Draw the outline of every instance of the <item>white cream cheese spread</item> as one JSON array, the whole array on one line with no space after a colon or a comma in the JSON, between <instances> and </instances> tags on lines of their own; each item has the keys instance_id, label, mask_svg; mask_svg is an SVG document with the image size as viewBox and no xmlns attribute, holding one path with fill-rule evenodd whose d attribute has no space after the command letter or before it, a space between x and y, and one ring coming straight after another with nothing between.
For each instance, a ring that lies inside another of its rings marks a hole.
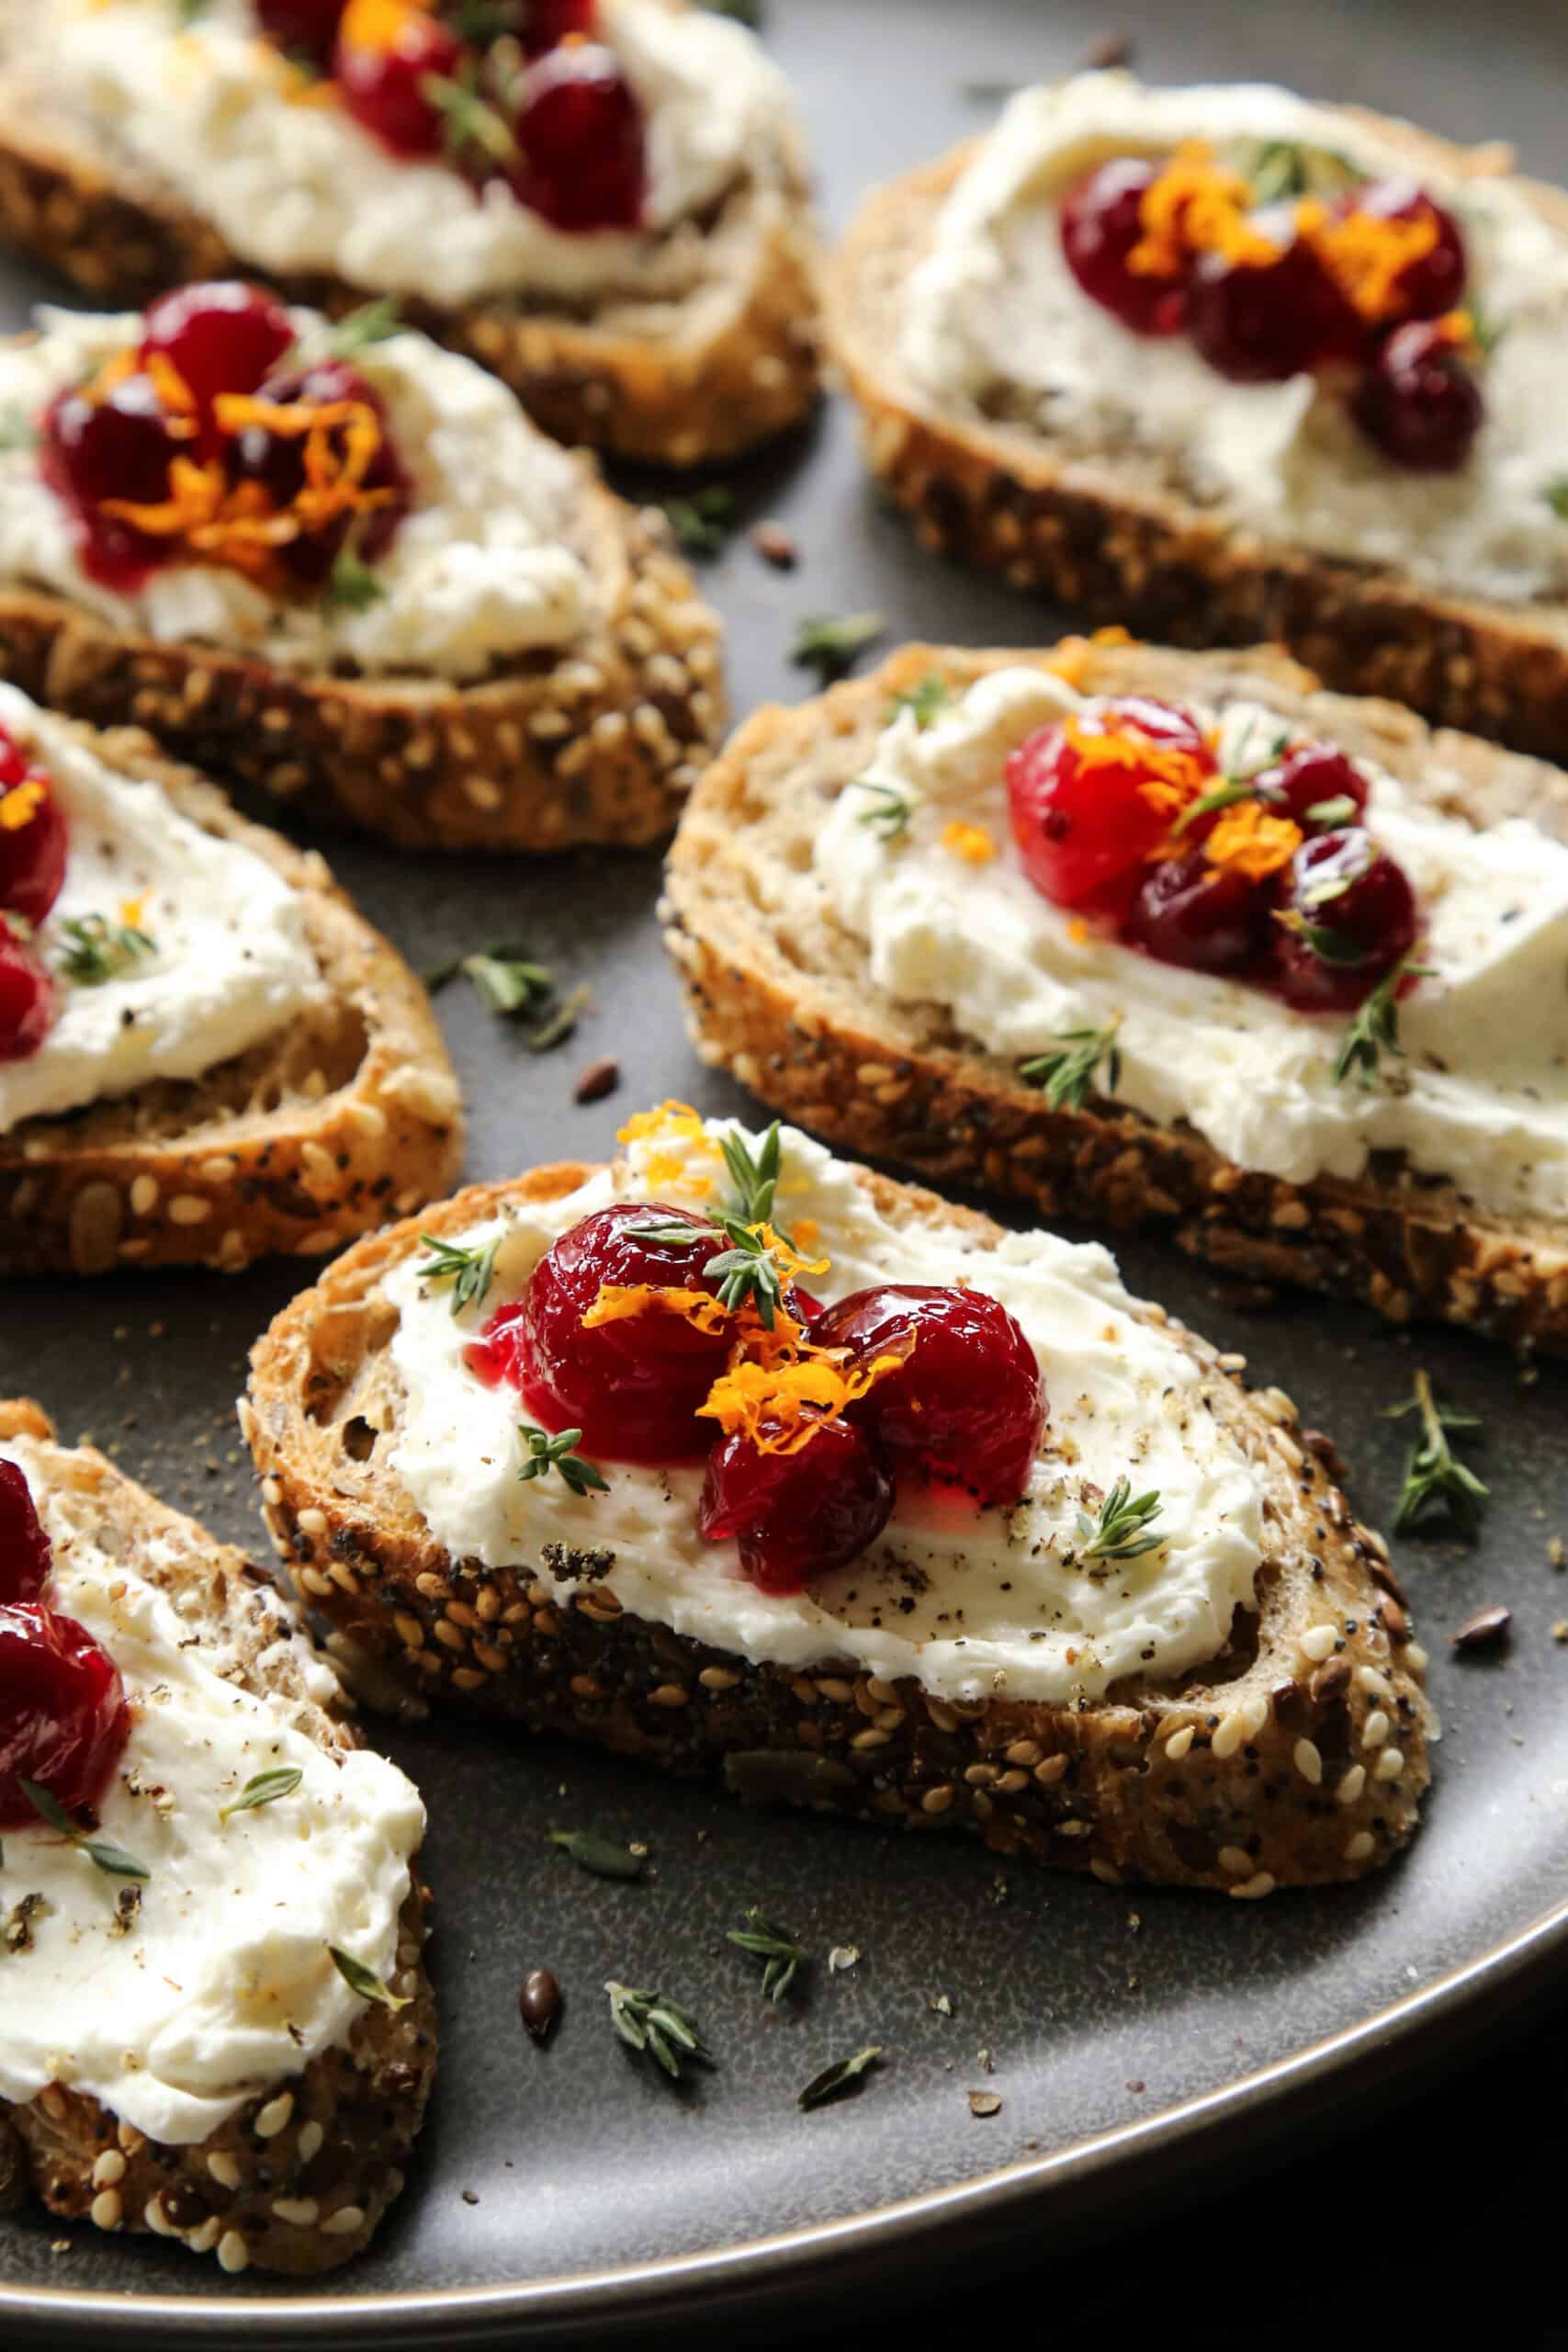
<instances>
[{"instance_id":1,"label":"white cream cheese spread","mask_svg":"<svg viewBox=\"0 0 1568 2352\"><path fill-rule=\"evenodd\" d=\"M1568 404L1561 398L1561 354L1568 323L1568 240L1507 176L1456 178L1422 162L1421 184L1458 219L1469 257L1466 300L1497 338L1480 375L1485 415L1469 461L1455 473L1412 473L1387 460L1353 424L1340 393L1304 372L1279 383L1235 383L1213 370L1186 337L1137 335L1080 288L1063 257L1056 208L1069 187L1100 163L1122 153L1159 156L1193 139L1242 164L1270 141L1330 150L1367 176L1410 176L1409 154L1367 124L1277 88L1249 85L1150 90L1122 73L1100 73L1018 95L946 199L929 254L911 275L904 300L901 358L916 384L939 400L974 406L1002 405L1077 453L1132 465L1260 532L1357 562L1396 566L1440 591L1513 601L1568 594L1568 528L1550 495L1568 474Z\"/></svg>"},{"instance_id":2,"label":"white cream cheese spread","mask_svg":"<svg viewBox=\"0 0 1568 2352\"><path fill-rule=\"evenodd\" d=\"M325 986L306 933L304 901L284 877L249 848L210 835L177 812L160 787L114 773L99 755L13 687L0 684L0 722L49 775L70 826L70 849L64 887L34 943L56 978L55 1019L39 1050L25 1058L0 1062L0 1136L29 1118L57 1114L128 1093L155 1079L192 1080L277 1033L323 997ZM139 931L151 946L96 983L73 980L61 969L74 944L69 925L95 920Z\"/></svg>"},{"instance_id":3,"label":"white cream cheese spread","mask_svg":"<svg viewBox=\"0 0 1568 2352\"><path fill-rule=\"evenodd\" d=\"M964 1701L996 1696L1061 1702L1099 1695L1122 1675L1174 1676L1222 1648L1236 1608L1249 1606L1264 1546L1262 1475L1203 1405L1194 1361L1168 1332L1140 1318L1107 1250L1034 1231L983 1245L964 1233L888 1223L844 1164L796 1131L784 1129L779 1210L794 1223L814 1220L813 1253L832 1262L811 1287L827 1303L874 1283L966 1283L1000 1300L1019 1321L1038 1355L1051 1409L1026 1498L1011 1514L906 1496L864 1560L787 1596L761 1592L741 1575L734 1543L705 1543L696 1528L703 1469L601 1464L610 1491L576 1497L556 1477L520 1480L524 1409L514 1390L486 1385L465 1365L464 1350L500 1303L518 1295L552 1239L613 1199L653 1198L696 1209L724 1197L718 1122L694 1135L671 1126L629 1143L624 1161L563 1199L519 1208L466 1238L500 1238L495 1283L482 1306L454 1317L450 1286L425 1284L414 1261L389 1275L385 1288L400 1317L390 1352L406 1396L392 1465L437 1540L457 1559L527 1566L551 1591L571 1590L546 1564L550 1545L613 1553L604 1583L636 1615L753 1661L803 1667L832 1659ZM1103 1494L1122 1476L1160 1493L1162 1546L1133 1561L1084 1562L1077 1522L1085 1480Z\"/></svg>"},{"instance_id":4,"label":"white cream cheese spread","mask_svg":"<svg viewBox=\"0 0 1568 2352\"><path fill-rule=\"evenodd\" d=\"M129 1906L117 1901L132 1883L106 1873L45 1826L6 1830L1 1920L28 1897L28 1944L3 1958L6 1998L0 2020L0 2098L26 2104L52 2082L96 2098L130 2126L176 2145L205 2139L248 2097L299 2072L324 2049L345 2042L364 2006L330 1957L334 1945L391 1984L397 1977L398 1919L425 1824L419 1794L397 1767L367 1750L333 1758L296 1725L288 1702L243 1690L221 1670L233 1663L141 1572L130 1551L114 1556L75 1523L70 1494L51 1491L35 1443L19 1438L0 1446L24 1471L55 1551L48 1603L84 1624L117 1664L135 1714L127 1747L100 1806L100 1835L138 1860L150 1874ZM300 1781L287 1796L220 1819L252 1777L279 1770L299 1770ZM278 1611L277 1641L294 1643L313 1697L329 1696L333 1679Z\"/></svg>"},{"instance_id":5,"label":"white cream cheese spread","mask_svg":"<svg viewBox=\"0 0 1568 2352\"><path fill-rule=\"evenodd\" d=\"M909 804L909 824L892 841L864 821L874 796L847 788L824 820L805 888L821 891L838 920L866 944L871 981L901 1001L941 1005L965 1037L1007 1058L1043 1055L1067 1032L1120 1021L1118 1100L1162 1122L1184 1121L1235 1163L1300 1183L1316 1176L1358 1177L1373 1151L1397 1151L1495 1214L1568 1216L1568 849L1523 819L1479 831L1425 808L1371 761L1355 762L1371 786L1366 826L1404 867L1425 913L1419 960L1431 970L1399 1009L1401 1057L1385 1057L1377 1084L1334 1080L1347 1016L1301 1013L1261 989L1154 961L1054 907L1028 880L1011 835L1004 769L1010 750L1078 704L1074 689L1046 671L1016 667L991 673L920 730L910 712L897 716L863 774ZM1259 705L1238 700L1220 718L1220 766L1280 733L1279 718ZM996 854L976 865L942 844L943 829L955 820L986 829Z\"/></svg>"},{"instance_id":6,"label":"white cream cheese spread","mask_svg":"<svg viewBox=\"0 0 1568 2352\"><path fill-rule=\"evenodd\" d=\"M357 351L354 363L382 401L394 447L412 481L412 504L373 571L378 594L358 609L323 594L280 602L231 567L175 562L157 567L130 595L105 587L84 569L68 505L43 479L31 446L0 449L0 575L67 595L118 628L170 642L202 642L258 656L277 668L321 672L344 663L369 673L407 670L464 679L480 674L496 660L569 642L592 622L595 598L586 565L559 537L581 483L574 461L531 425L512 392L472 363L405 332ZM135 314L86 315L42 309L36 339L0 345L0 418L33 422L54 397L141 336ZM330 330L314 312L294 312L303 361L323 347Z\"/></svg>"},{"instance_id":7,"label":"white cream cheese spread","mask_svg":"<svg viewBox=\"0 0 1568 2352\"><path fill-rule=\"evenodd\" d=\"M250 0L212 0L183 28L174 0L43 0L37 38L47 46L46 103L80 115L208 218L241 259L276 275L326 270L371 292L428 297L450 307L525 292L571 302L622 291L642 301L679 298L703 272L702 213L742 177L764 186L784 184L795 118L788 85L749 32L700 8L671 10L660 0L598 0L594 38L614 51L647 119L646 230L568 233L553 227L496 180L479 194L446 165L397 157L338 106L302 102L299 74L259 33Z\"/></svg>"}]
</instances>

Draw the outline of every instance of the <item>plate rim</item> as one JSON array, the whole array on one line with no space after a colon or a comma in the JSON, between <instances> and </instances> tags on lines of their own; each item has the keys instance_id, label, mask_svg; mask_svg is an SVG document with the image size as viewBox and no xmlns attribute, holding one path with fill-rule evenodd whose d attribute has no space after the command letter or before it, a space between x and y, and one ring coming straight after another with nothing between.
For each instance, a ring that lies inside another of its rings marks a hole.
<instances>
[{"instance_id":1,"label":"plate rim","mask_svg":"<svg viewBox=\"0 0 1568 2352\"><path fill-rule=\"evenodd\" d=\"M965 2228L1003 2233L1035 2196L1075 2188L1079 2218L1117 2194L1126 2174L1162 2167L1174 2153L1217 2141L1264 2115L1272 2128L1339 2076L1354 2097L1399 2063L1418 2063L1422 2045L1488 1997L1512 1986L1527 2001L1568 1955L1568 1894L1510 1936L1392 2003L1212 2090L1069 2143L1063 2148L853 2213L722 2246L548 2278L457 2288L249 2298L11 2286L0 2279L0 2318L22 2322L36 2342L69 2343L79 2327L128 2347L170 2335L208 2343L240 2330L280 2352L328 2341L371 2323L388 2346L457 2345L547 2334L589 2323L612 2329L669 2318L673 2304L704 2297L761 2298L795 2290L829 2263L869 2268L904 2241L948 2238ZM1474 2050L1454 2038L1450 2062Z\"/></svg>"}]
</instances>

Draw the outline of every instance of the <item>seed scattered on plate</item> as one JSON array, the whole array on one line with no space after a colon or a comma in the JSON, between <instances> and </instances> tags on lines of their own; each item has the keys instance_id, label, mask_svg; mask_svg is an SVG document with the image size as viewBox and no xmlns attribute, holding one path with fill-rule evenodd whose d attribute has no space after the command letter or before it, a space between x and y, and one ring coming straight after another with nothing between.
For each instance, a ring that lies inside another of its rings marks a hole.
<instances>
[{"instance_id":1,"label":"seed scattered on plate","mask_svg":"<svg viewBox=\"0 0 1568 2352\"><path fill-rule=\"evenodd\" d=\"M1506 1606L1496 1604L1481 1608L1472 1613L1450 1637L1452 1647L1462 1654L1495 1645L1506 1636L1511 1623L1512 1612Z\"/></svg>"},{"instance_id":2,"label":"seed scattered on plate","mask_svg":"<svg viewBox=\"0 0 1568 2352\"><path fill-rule=\"evenodd\" d=\"M972 2116L982 2120L993 2117L1000 2111L1002 2101L999 2095L989 2091L971 2090L968 2095L968 2103Z\"/></svg>"}]
</instances>

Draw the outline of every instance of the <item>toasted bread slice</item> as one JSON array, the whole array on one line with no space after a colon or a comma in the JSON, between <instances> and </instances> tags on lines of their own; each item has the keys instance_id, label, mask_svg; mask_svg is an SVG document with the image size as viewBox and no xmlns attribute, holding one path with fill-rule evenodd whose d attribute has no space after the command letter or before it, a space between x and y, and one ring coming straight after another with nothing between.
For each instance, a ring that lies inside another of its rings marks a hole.
<instances>
[{"instance_id":1,"label":"toasted bread slice","mask_svg":"<svg viewBox=\"0 0 1568 2352\"><path fill-rule=\"evenodd\" d=\"M1054 1110L1012 1065L956 1033L940 1007L897 1002L871 983L863 945L818 905L807 928L785 931L773 916L792 876L807 868L824 808L862 768L886 723L890 699L936 670L960 690L990 670L1055 657L907 647L874 673L795 707L760 710L736 734L690 808L669 863L666 943L683 979L693 1037L705 1060L728 1069L765 1102L824 1137L945 1182L979 1182L1022 1197L1043 1211L1168 1227L1186 1249L1244 1278L1297 1282L1369 1302L1397 1321L1426 1313L1559 1351L1568 1346L1568 1230L1541 1219L1515 1223L1482 1213L1450 1185L1376 1178L1295 1184L1233 1164L1186 1125L1163 1125L1092 1093L1081 1110ZM1212 704L1251 698L1385 767L1422 801L1478 822L1525 815L1560 837L1568 831L1568 782L1558 770L1452 731L1434 731L1396 705L1325 694L1303 669L1269 649L1204 655L1076 642L1074 680L1086 694L1139 692Z\"/></svg>"},{"instance_id":2,"label":"toasted bread slice","mask_svg":"<svg viewBox=\"0 0 1568 2352\"><path fill-rule=\"evenodd\" d=\"M1394 569L1340 561L1236 527L1222 507L1199 505L1156 480L1124 449L1109 448L1092 459L1067 452L1041 431L952 409L923 395L897 360L903 293L911 271L928 251L942 204L983 143L972 141L876 191L865 202L829 268L825 303L830 349L862 413L866 458L897 503L914 515L926 546L1000 572L1012 586L1061 598L1098 621L1125 624L1157 639L1190 647L1281 641L1335 689L1395 697L1436 720L1558 760L1568 758L1568 610L1560 603L1504 604L1438 593ZM1438 166L1463 180L1508 169L1506 151L1458 148L1402 123L1348 107L1343 112L1406 153L1414 174ZM1514 183L1559 232L1568 227L1568 195L1540 183Z\"/></svg>"},{"instance_id":3,"label":"toasted bread slice","mask_svg":"<svg viewBox=\"0 0 1568 2352\"><path fill-rule=\"evenodd\" d=\"M456 1237L525 1204L558 1201L598 1171L565 1163L466 1192L419 1220L356 1245L281 1314L256 1347L242 1421L262 1480L263 1509L280 1560L301 1590L356 1646L428 1691L689 1774L717 1771L744 1798L791 1801L916 1828L964 1826L997 1850L1091 1871L1110 1883L1144 1878L1262 1895L1277 1885L1357 1877L1383 1860L1412 1834L1427 1773L1420 1652L1380 1538L1364 1529L1296 1429L1295 1408L1278 1390L1247 1394L1229 1358L1134 1301L1133 1316L1172 1335L1190 1361L1192 1390L1265 1475L1269 1555L1220 1655L1166 1687L1129 1676L1100 1698L1057 1705L1001 1697L964 1704L931 1694L914 1675L886 1681L829 1654L798 1666L762 1662L634 1614L614 1592L615 1554L546 1548L574 1588L569 1604L552 1597L527 1560L491 1568L445 1552L392 1466L408 1398L389 1349L400 1318L383 1286L431 1235ZM901 1232L952 1250L954 1266L1003 1237L988 1220L863 1170L851 1170L869 1204ZM1396 1760L1377 1774L1373 1747L1387 1736Z\"/></svg>"},{"instance_id":4,"label":"toasted bread slice","mask_svg":"<svg viewBox=\"0 0 1568 2352\"><path fill-rule=\"evenodd\" d=\"M816 403L819 376L819 263L802 155L794 154L783 187L743 182L724 198L704 230L705 271L688 294L660 306L654 328L648 300L628 296L584 308L493 298L450 309L434 300L403 303L408 321L507 381L539 424L558 439L628 459L682 468L728 459L799 423ZM266 275L115 140L112 124L66 114L49 74L47 10L0 31L0 241L61 272L96 301L141 305L180 281ZM385 289L319 274L272 280L288 299L339 316Z\"/></svg>"},{"instance_id":5,"label":"toasted bread slice","mask_svg":"<svg viewBox=\"0 0 1568 2352\"><path fill-rule=\"evenodd\" d=\"M398 1918L397 2007L367 1998L344 2042L326 2046L288 2076L259 2085L202 2140L165 2143L146 2136L89 2093L55 2081L24 2104L0 2099L0 2187L37 2193L52 2213L112 2230L176 2238L235 2272L250 2266L299 2275L333 2269L363 2248L401 2189L437 2061L434 1996L421 1958L428 1895L415 1875ZM37 1405L0 1400L0 1440L13 1444L60 1555L75 1538L123 1561L175 1604L208 1657L235 1687L276 1708L279 1719L339 1759L361 1744L335 1702L323 1698L321 1659L268 1579L192 1521L168 1510L90 1447L65 1449ZM47 1917L39 1924L36 1954L25 1909L6 1962L15 1998L26 1999L20 1971L46 1955ZM7 1836L8 1885L26 1899L26 1839ZM156 1900L155 1876L141 1899ZM133 1904L125 1933L137 1933Z\"/></svg>"},{"instance_id":6,"label":"toasted bread slice","mask_svg":"<svg viewBox=\"0 0 1568 2352\"><path fill-rule=\"evenodd\" d=\"M0 1273L102 1273L113 1268L197 1263L232 1272L269 1253L320 1255L449 1185L462 1157L465 1126L458 1087L424 989L399 955L339 890L321 858L239 818L224 796L191 770L169 763L141 729L72 729L117 772L157 785L190 821L263 857L305 897L308 933L329 992L319 1011L193 1081L162 1080L66 1115L28 1119L0 1137Z\"/></svg>"}]
</instances>

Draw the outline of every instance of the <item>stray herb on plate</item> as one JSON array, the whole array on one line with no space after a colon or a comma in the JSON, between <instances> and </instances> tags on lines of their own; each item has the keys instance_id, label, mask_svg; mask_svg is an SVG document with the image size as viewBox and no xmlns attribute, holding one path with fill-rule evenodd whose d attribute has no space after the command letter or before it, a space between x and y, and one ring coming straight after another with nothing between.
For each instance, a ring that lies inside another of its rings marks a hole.
<instances>
[{"instance_id":1,"label":"stray herb on plate","mask_svg":"<svg viewBox=\"0 0 1568 2352\"><path fill-rule=\"evenodd\" d=\"M566 1851L581 1868L593 1875L619 1881L636 1881L644 1877L644 1857L590 1831L549 1831L549 1842Z\"/></svg>"},{"instance_id":2,"label":"stray herb on plate","mask_svg":"<svg viewBox=\"0 0 1568 2352\"><path fill-rule=\"evenodd\" d=\"M823 688L848 675L861 653L883 634L885 624L880 613L869 612L842 617L814 616L799 618L789 659L793 665L813 671Z\"/></svg>"},{"instance_id":3,"label":"stray herb on plate","mask_svg":"<svg viewBox=\"0 0 1568 2352\"><path fill-rule=\"evenodd\" d=\"M882 2052L880 2045L870 2045L829 2065L810 2080L797 2095L797 2104L804 2109L810 2109L833 2098L856 2083L872 2067L880 2062Z\"/></svg>"},{"instance_id":4,"label":"stray herb on plate","mask_svg":"<svg viewBox=\"0 0 1568 2352\"><path fill-rule=\"evenodd\" d=\"M1387 1409L1387 1418L1395 1419L1415 1411L1420 1418L1421 1432L1409 1453L1393 1525L1395 1534L1410 1532L1435 1509L1445 1510L1457 1532L1473 1542L1491 1490L1451 1450L1448 1431L1476 1431L1482 1425L1477 1417L1441 1407L1436 1401L1429 1375L1423 1370L1416 1371L1414 1396L1404 1404Z\"/></svg>"},{"instance_id":5,"label":"stray herb on plate","mask_svg":"<svg viewBox=\"0 0 1568 2352\"><path fill-rule=\"evenodd\" d=\"M612 2020L615 2032L632 2050L648 2054L671 2080L680 2078L683 2060L690 2058L710 2065L713 2060L702 2042L696 2019L674 1999L658 1989L631 1988L615 1980L606 1980L604 1989L609 1998Z\"/></svg>"},{"instance_id":6,"label":"stray herb on plate","mask_svg":"<svg viewBox=\"0 0 1568 2352\"><path fill-rule=\"evenodd\" d=\"M732 491L719 484L693 491L689 495L671 497L664 503L663 513L682 552L697 558L711 558L720 553L736 525L736 500Z\"/></svg>"},{"instance_id":7,"label":"stray herb on plate","mask_svg":"<svg viewBox=\"0 0 1568 2352\"><path fill-rule=\"evenodd\" d=\"M768 1919L757 1905L747 1907L745 1928L727 1930L727 1941L763 1961L762 1994L770 2002L786 1995L800 1967L807 1962L808 1953L787 1931Z\"/></svg>"}]
</instances>

